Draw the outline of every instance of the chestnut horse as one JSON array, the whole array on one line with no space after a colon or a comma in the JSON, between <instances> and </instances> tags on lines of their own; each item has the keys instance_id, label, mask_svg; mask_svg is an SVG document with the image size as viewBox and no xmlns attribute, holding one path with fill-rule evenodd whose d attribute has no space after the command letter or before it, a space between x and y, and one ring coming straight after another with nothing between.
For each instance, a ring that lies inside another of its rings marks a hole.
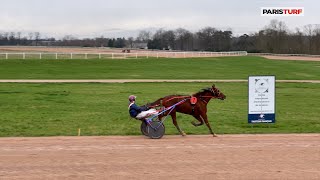
<instances>
[{"instance_id":1,"label":"chestnut horse","mask_svg":"<svg viewBox=\"0 0 320 180\"><path fill-rule=\"evenodd\" d=\"M207 114L207 105L212 98L216 98L222 100L223 100L227 97L213 84L212 87L206 88L196 93L191 96L177 95L170 95L159 99L152 103L146 105L152 108L162 106L166 108L171 106L185 99L189 99L182 103L178 105L171 111L169 111L161 115L159 115L159 119L169 114L172 118L173 123L181 135L184 136L187 134L181 130L176 120L176 112L192 115L196 119L200 122L198 123L191 121L194 126L199 126L205 123L213 136L216 136L211 127L208 121Z\"/></svg>"}]
</instances>

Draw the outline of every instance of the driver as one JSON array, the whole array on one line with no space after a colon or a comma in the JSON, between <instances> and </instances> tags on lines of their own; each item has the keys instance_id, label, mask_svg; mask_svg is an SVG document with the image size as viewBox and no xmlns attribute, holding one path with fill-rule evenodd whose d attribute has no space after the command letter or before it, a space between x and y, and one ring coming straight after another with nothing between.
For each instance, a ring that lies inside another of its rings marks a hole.
<instances>
[{"instance_id":1,"label":"driver","mask_svg":"<svg viewBox=\"0 0 320 180\"><path fill-rule=\"evenodd\" d=\"M135 104L136 96L132 95L130 95L129 98L129 105L128 107L130 116L137 119L142 119L153 114L157 113L156 109L150 109L149 107L145 106L139 106Z\"/></svg>"}]
</instances>

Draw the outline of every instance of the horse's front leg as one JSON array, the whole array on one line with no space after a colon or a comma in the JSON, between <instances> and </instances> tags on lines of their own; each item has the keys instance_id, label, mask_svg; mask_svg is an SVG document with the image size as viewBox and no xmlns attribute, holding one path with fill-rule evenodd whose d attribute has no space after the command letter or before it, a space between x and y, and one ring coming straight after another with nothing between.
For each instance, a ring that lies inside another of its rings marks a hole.
<instances>
[{"instance_id":1,"label":"horse's front leg","mask_svg":"<svg viewBox=\"0 0 320 180\"><path fill-rule=\"evenodd\" d=\"M173 124L174 124L177 129L182 136L186 136L186 133L180 129L180 128L176 120L176 112L173 112L169 115L171 115Z\"/></svg>"},{"instance_id":2,"label":"horse's front leg","mask_svg":"<svg viewBox=\"0 0 320 180\"><path fill-rule=\"evenodd\" d=\"M208 121L208 119L206 113L202 113L204 114L201 114L201 118L203 119L207 126L210 131L210 133L214 136L212 137L217 137L217 136L213 131Z\"/></svg>"}]
</instances>

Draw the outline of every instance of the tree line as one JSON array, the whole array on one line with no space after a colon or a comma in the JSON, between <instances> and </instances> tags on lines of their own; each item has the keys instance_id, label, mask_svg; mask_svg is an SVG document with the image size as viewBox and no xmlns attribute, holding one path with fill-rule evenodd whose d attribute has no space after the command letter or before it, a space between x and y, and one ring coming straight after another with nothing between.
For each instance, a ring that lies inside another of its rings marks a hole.
<instances>
[{"instance_id":1,"label":"tree line","mask_svg":"<svg viewBox=\"0 0 320 180\"><path fill-rule=\"evenodd\" d=\"M172 30L159 29L153 33L145 30L139 32L138 37L120 38L106 38L102 36L94 38L87 38L81 39L68 35L58 40L54 38L42 38L40 32L31 32L23 36L21 32L0 32L0 45L44 46L69 46L92 47L104 47L127 48L143 48L165 50L201 51L212 51L216 52L225 51L245 51L257 53L277 53L300 54L320 54L320 25L306 25L301 28L297 28L294 30L290 30L283 21L273 20L266 26L257 32L235 36L231 30L223 30L212 27L206 27L201 29L196 32L192 32L183 28Z\"/></svg>"}]
</instances>

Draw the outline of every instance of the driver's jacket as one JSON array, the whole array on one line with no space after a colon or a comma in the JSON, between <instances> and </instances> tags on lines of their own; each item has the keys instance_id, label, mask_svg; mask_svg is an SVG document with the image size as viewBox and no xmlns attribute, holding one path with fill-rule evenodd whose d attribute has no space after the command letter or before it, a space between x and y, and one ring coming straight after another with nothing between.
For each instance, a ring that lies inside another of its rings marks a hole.
<instances>
[{"instance_id":1,"label":"driver's jacket","mask_svg":"<svg viewBox=\"0 0 320 180\"><path fill-rule=\"evenodd\" d=\"M138 106L134 103L130 103L132 104L129 104L129 112L130 116L134 118L140 113L143 111L145 111L149 109L148 107L142 107Z\"/></svg>"}]
</instances>

